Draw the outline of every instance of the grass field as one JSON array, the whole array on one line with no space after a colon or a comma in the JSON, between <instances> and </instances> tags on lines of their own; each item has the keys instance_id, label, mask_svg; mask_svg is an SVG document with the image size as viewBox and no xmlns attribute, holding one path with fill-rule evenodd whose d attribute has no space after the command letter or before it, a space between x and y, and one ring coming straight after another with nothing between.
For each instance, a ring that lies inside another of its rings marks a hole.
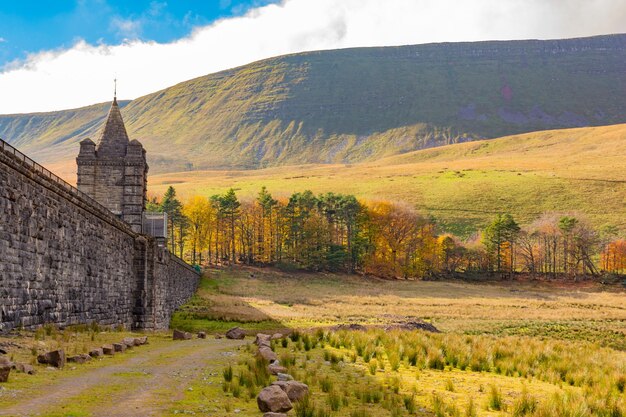
<instances>
[{"instance_id":1,"label":"grass field","mask_svg":"<svg viewBox=\"0 0 626 417\"><path fill-rule=\"evenodd\" d=\"M624 380L626 376L626 311L623 307L624 290L592 283L449 282L389 281L352 276L325 274L298 274L247 268L241 269L212 270L194 299L175 316L174 326L195 329L223 330L237 323L253 332L289 328L296 331L286 342L273 342L282 364L288 366L290 374L309 385L312 394L309 403L296 409L295 416L343 416L347 417L406 416L622 416L625 409ZM222 382L224 404L229 410L240 409L243 416L256 416L254 397L267 381L251 376L258 374L260 367L252 349L231 363L232 376ZM438 334L418 332L383 331L375 326L427 319L444 333ZM330 331L331 326L348 323L376 325L369 331ZM190 397L189 404L200 403Z\"/></svg>"},{"instance_id":2,"label":"grass field","mask_svg":"<svg viewBox=\"0 0 626 417\"><path fill-rule=\"evenodd\" d=\"M401 201L413 205L425 214L434 216L444 229L466 237L484 225L497 213L509 212L522 223L530 223L544 212L577 212L588 218L597 227L613 225L626 234L626 157L626 125L538 132L493 140L453 145L410 153L369 163L349 165L316 165L294 166L244 171L197 171L154 175L150 177L149 191L153 196L162 195L171 184L183 199L196 195L210 196L233 187L242 199L253 199L264 184L275 196L287 197L290 193L309 189L315 192L336 192L353 194L363 199Z\"/></svg>"},{"instance_id":3,"label":"grass field","mask_svg":"<svg viewBox=\"0 0 626 417\"><path fill-rule=\"evenodd\" d=\"M503 416L566 417L623 417L626 381L626 312L623 288L588 282L461 282L388 281L351 275L283 272L268 268L209 269L196 295L173 317L171 327L223 333L235 324L254 332L290 332L290 337L272 344L289 373L310 386L310 400L299 405L290 415L298 417ZM253 345L222 339L172 341L169 332L149 334L150 344L82 365L69 364L62 371L38 365L36 376L14 373L0 391L0 415L35 415L51 417L174 415L259 416L255 395L272 380L257 357ZM57 330L48 326L32 334L24 333L22 337L0 337L12 360L33 363L37 353L63 347L71 355L122 339L130 333L92 328ZM382 330L385 325L427 320L443 332L438 334L415 331ZM332 326L351 323L370 325L369 331L331 330Z\"/></svg>"}]
</instances>

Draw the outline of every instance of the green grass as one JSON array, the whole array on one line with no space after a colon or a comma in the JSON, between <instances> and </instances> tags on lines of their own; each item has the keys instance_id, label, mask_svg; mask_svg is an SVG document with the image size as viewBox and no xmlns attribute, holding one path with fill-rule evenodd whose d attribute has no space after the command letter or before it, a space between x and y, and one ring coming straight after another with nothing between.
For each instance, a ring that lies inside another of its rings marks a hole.
<instances>
[{"instance_id":1,"label":"green grass","mask_svg":"<svg viewBox=\"0 0 626 417\"><path fill-rule=\"evenodd\" d=\"M276 197L286 198L292 193L309 189L316 193L331 192L352 194L363 200L388 200L408 203L426 215L434 217L441 229L467 238L483 227L498 213L511 213L520 224L529 224L545 212L571 212L589 219L598 229L610 225L615 226L622 234L626 233L626 221L622 213L626 200L626 161L621 155L626 154L626 125L531 133L488 141L461 144L414 152L369 163L349 165L315 165L293 166L251 171L206 171L163 174L150 177L149 191L155 196L162 195L171 184L183 199L196 195L212 196L233 187L241 199L254 199L263 185Z\"/></svg>"}]
</instances>

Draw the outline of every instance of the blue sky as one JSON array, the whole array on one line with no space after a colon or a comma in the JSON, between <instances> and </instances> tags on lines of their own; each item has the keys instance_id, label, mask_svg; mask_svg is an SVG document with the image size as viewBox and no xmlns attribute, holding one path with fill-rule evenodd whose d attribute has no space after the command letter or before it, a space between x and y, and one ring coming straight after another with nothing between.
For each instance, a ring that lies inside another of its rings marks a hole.
<instances>
[{"instance_id":1,"label":"blue sky","mask_svg":"<svg viewBox=\"0 0 626 417\"><path fill-rule=\"evenodd\" d=\"M169 42L189 35L193 28L205 26L218 19L241 15L251 9L274 2L278 0L82 0L0 0L0 67L12 60L25 58L26 54L45 50L71 47L79 38L91 44L115 44L127 39L151 40L162 43Z\"/></svg>"},{"instance_id":2,"label":"blue sky","mask_svg":"<svg viewBox=\"0 0 626 417\"><path fill-rule=\"evenodd\" d=\"M569 38L626 32L626 0L118 0L0 0L0 114L37 112L73 108L111 100L113 79L118 78L118 99L133 99L190 79L274 56L314 50L464 41Z\"/></svg>"}]
</instances>

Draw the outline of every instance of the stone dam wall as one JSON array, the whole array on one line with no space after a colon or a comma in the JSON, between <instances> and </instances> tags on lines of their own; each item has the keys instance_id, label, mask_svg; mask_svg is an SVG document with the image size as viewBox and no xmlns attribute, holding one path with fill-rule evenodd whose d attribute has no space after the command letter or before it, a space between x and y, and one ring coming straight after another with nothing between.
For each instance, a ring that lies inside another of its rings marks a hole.
<instances>
[{"instance_id":1,"label":"stone dam wall","mask_svg":"<svg viewBox=\"0 0 626 417\"><path fill-rule=\"evenodd\" d=\"M97 322L103 325L123 325L127 328L142 329L159 329L168 327L172 312L194 294L200 277L194 269L157 244L155 239L134 232L131 227L102 206L21 154L0 139L0 332L18 328L31 328L48 323L64 326Z\"/></svg>"}]
</instances>

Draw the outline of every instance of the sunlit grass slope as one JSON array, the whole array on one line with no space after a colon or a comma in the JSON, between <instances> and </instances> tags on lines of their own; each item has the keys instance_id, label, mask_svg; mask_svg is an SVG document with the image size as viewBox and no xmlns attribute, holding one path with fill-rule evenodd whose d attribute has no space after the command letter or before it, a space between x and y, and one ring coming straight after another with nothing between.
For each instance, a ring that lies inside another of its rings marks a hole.
<instances>
[{"instance_id":1,"label":"sunlit grass slope","mask_svg":"<svg viewBox=\"0 0 626 417\"><path fill-rule=\"evenodd\" d=\"M430 147L537 130L626 123L624 66L626 62L626 34L567 40L452 43L310 52L272 58L218 73L206 75L133 100L123 111L129 133L146 146L152 172L195 169L255 168L310 163L356 163ZM98 123L106 113L106 106L100 106L100 114L91 114L89 108L51 114L0 116L0 136L18 144L46 164L73 160L78 151L78 141L87 136L97 136Z\"/></svg>"},{"instance_id":2,"label":"sunlit grass slope","mask_svg":"<svg viewBox=\"0 0 626 417\"><path fill-rule=\"evenodd\" d=\"M281 167L247 171L201 171L154 175L150 177L149 190L154 195L160 195L172 184L183 199L196 194L209 196L233 187L241 198L253 198L264 184L274 195L286 197L292 192L310 189L315 192L330 192L351 193L363 199L403 201L416 206L424 213L435 217L446 229L466 236L482 226L498 212L510 212L522 223L531 222L545 211L577 212L585 216L597 226L614 225L626 233L626 125L536 132L487 141L472 142L413 152L362 164L306 165Z\"/></svg>"}]
</instances>

